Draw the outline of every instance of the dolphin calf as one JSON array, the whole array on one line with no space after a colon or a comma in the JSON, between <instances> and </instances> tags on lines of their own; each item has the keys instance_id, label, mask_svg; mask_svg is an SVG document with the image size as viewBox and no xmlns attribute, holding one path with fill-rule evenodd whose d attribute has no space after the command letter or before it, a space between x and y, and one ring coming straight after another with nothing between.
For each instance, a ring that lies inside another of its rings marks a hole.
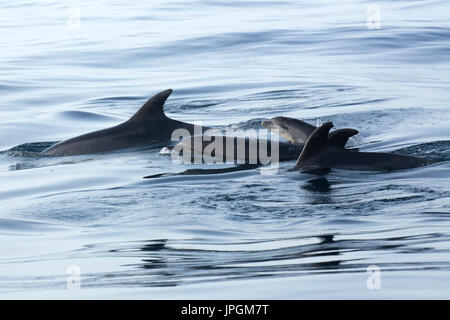
<instances>
[{"instance_id":1,"label":"dolphin calf","mask_svg":"<svg viewBox=\"0 0 450 320\"><path fill-rule=\"evenodd\" d=\"M434 163L437 161L409 156L388 153L370 152L353 152L349 150L337 148L338 147L329 144L328 137L330 130L333 126L332 122L327 122L314 130L308 139L293 169L291 170L299 170L303 172L335 168L361 170L377 170L381 171L405 169L417 167Z\"/></svg>"},{"instance_id":2,"label":"dolphin calf","mask_svg":"<svg viewBox=\"0 0 450 320\"><path fill-rule=\"evenodd\" d=\"M266 121L261 121L263 126L271 130L277 129L280 136L290 142L290 143L304 145L316 127L300 120L286 117L278 116ZM344 128L342 129L338 129L329 133L327 140L330 145L340 148L344 148L349 138L359 133L354 129Z\"/></svg>"},{"instance_id":3,"label":"dolphin calf","mask_svg":"<svg viewBox=\"0 0 450 320\"><path fill-rule=\"evenodd\" d=\"M165 115L163 108L165 102L172 92L172 90L168 89L157 94L150 98L130 119L125 122L113 127L81 135L58 143L41 152L45 155L78 155L105 152L133 147L150 145L170 141L172 133L175 129L185 128L193 134L195 125L171 119Z\"/></svg>"}]
</instances>

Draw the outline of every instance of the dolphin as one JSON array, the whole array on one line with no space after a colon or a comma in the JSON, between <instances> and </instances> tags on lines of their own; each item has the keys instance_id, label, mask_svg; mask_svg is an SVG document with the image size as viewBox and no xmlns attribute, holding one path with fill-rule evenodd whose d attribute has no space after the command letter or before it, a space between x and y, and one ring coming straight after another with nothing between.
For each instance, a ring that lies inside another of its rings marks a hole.
<instances>
[{"instance_id":1,"label":"dolphin","mask_svg":"<svg viewBox=\"0 0 450 320\"><path fill-rule=\"evenodd\" d=\"M242 137L219 135L203 135L201 136L189 136L184 138L172 148L172 156L180 157L182 153L186 152L191 156L183 159L188 162L202 161L212 161L221 163L232 162L240 164L266 164L269 158L273 161L287 161L297 159L303 148L303 145L294 144L257 138ZM278 154L271 154L274 152Z\"/></svg>"},{"instance_id":2,"label":"dolphin","mask_svg":"<svg viewBox=\"0 0 450 320\"><path fill-rule=\"evenodd\" d=\"M171 152L177 152L181 149L190 153L191 157L190 159L183 158L184 161L193 161L205 160L204 153L214 145L211 141L220 141L220 147L214 149L213 159L217 162L221 162L254 163L263 164L265 159L261 158L259 146L267 146L267 150L261 150L264 154L268 154L272 143L270 140L237 137L216 135L208 135L206 132L204 136L192 136L186 137L173 148ZM297 159L300 154L307 139L316 127L305 122L296 119L284 117L275 117L262 123L262 125L271 130L279 129L278 134L289 142L279 141L276 147L278 151L278 161L287 161ZM354 129L339 129L330 133L328 139L330 144L340 148L343 148L350 137L359 133ZM251 156L253 151L253 159Z\"/></svg>"},{"instance_id":3,"label":"dolphin","mask_svg":"<svg viewBox=\"0 0 450 320\"><path fill-rule=\"evenodd\" d=\"M271 130L277 129L280 136L291 143L295 144L304 145L316 127L303 121L296 119L286 117L278 116L262 122L261 124L265 127ZM327 139L330 145L340 148L344 148L349 138L359 133L356 129L343 128L330 132Z\"/></svg>"},{"instance_id":4,"label":"dolphin","mask_svg":"<svg viewBox=\"0 0 450 320\"><path fill-rule=\"evenodd\" d=\"M328 138L330 130L333 126L332 122L327 122L314 130L308 139L293 169L291 170L299 170L304 172L335 168L359 170L369 170L386 171L406 169L428 165L437 161L403 155L389 153L369 152L353 152L349 150L337 148L329 143Z\"/></svg>"},{"instance_id":5,"label":"dolphin","mask_svg":"<svg viewBox=\"0 0 450 320\"><path fill-rule=\"evenodd\" d=\"M78 136L58 143L41 152L45 155L78 155L98 153L111 151L133 147L152 145L170 141L172 133L175 129L186 129L193 134L195 125L171 119L165 115L163 108L165 102L172 92L172 90L168 89L157 94L152 97L128 120L116 126L96 131Z\"/></svg>"}]
</instances>

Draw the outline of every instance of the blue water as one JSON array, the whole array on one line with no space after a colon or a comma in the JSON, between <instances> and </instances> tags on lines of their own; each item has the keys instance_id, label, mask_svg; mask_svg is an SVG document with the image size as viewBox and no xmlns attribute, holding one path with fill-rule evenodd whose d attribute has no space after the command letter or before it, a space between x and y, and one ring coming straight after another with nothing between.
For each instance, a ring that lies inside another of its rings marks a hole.
<instances>
[{"instance_id":1,"label":"blue water","mask_svg":"<svg viewBox=\"0 0 450 320\"><path fill-rule=\"evenodd\" d=\"M115 1L7 1L0 4L0 209L0 298L232 298L236 299L371 298L450 298L450 5L448 1L315 1L308 4L297 1L217 1L213 0ZM227 128L259 128L260 120L282 115L310 121L332 120L336 127L352 127L361 131L353 142L362 150L394 152L437 159L437 165L389 173L334 170L324 177L288 171L295 162L285 162L276 175L263 174L260 169L224 173L175 175L191 168L209 169L207 165L175 165L169 157L159 154L160 148L71 157L39 157L34 153L53 142L123 122L149 97L169 87L175 91L166 103L167 114L174 119ZM79 282L70 281L72 265L79 269ZM372 5L378 6L379 19L372 23ZM376 276L380 283L374 287L366 282ZM374 275L367 271L372 264L380 271ZM149 175L161 175L152 179L141 179Z\"/></svg>"}]
</instances>

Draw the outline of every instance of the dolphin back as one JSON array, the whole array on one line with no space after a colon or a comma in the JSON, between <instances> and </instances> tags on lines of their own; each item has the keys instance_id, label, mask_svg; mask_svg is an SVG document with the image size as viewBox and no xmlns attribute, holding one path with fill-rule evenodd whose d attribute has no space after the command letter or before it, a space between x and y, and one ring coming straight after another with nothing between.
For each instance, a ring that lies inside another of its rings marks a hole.
<instances>
[{"instance_id":1,"label":"dolphin back","mask_svg":"<svg viewBox=\"0 0 450 320\"><path fill-rule=\"evenodd\" d=\"M151 97L130 119L123 123L113 127L100 130L81 135L58 143L43 151L42 154L47 155L74 155L89 154L112 151L127 148L162 143L170 140L172 132L177 128L185 128L192 131L193 125L168 118L165 114L163 109L165 102L172 92L170 88Z\"/></svg>"},{"instance_id":2,"label":"dolphin back","mask_svg":"<svg viewBox=\"0 0 450 320\"><path fill-rule=\"evenodd\" d=\"M307 142L293 169L304 171L310 171L311 169L326 168L337 168L359 170L370 170L385 171L407 169L431 164L436 162L432 160L405 155L401 155L392 153L370 152L354 152L350 150L337 148L329 144L327 137L332 126L332 122L327 122L313 132ZM352 133L351 131L341 133L345 136Z\"/></svg>"}]
</instances>

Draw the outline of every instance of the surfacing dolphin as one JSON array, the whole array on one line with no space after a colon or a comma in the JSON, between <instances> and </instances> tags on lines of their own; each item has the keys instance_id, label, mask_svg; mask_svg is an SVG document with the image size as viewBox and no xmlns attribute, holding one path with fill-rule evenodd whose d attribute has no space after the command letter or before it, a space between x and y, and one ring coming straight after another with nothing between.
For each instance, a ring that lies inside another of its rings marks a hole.
<instances>
[{"instance_id":1,"label":"surfacing dolphin","mask_svg":"<svg viewBox=\"0 0 450 320\"><path fill-rule=\"evenodd\" d=\"M214 148L214 161L220 161L242 163L253 163L264 164L264 157L260 159L260 146L267 147L268 150L262 150L263 156L270 149L272 144L271 140L235 137L231 136L211 135L206 134L206 136L186 137L174 147L175 151L182 149L192 155L190 162L194 162L194 158L202 160L206 150L210 149L215 144L209 141L221 140L221 148ZM288 142L277 141L278 154L277 161L285 161L298 159L305 143L316 127L300 120L279 116L260 123L267 128L278 133L281 137L285 138ZM354 129L339 129L329 133L328 138L328 143L339 148L344 148L349 138L359 132ZM197 144L194 139L201 139ZM202 139L207 138L206 141Z\"/></svg>"},{"instance_id":2,"label":"surfacing dolphin","mask_svg":"<svg viewBox=\"0 0 450 320\"><path fill-rule=\"evenodd\" d=\"M435 163L437 161L409 156L388 153L370 152L353 152L349 150L337 148L329 143L328 138L330 130L333 126L332 122L328 122L315 129L307 141L293 169L291 170L299 170L304 172L335 168L359 170L371 170L386 171L413 168Z\"/></svg>"},{"instance_id":3,"label":"surfacing dolphin","mask_svg":"<svg viewBox=\"0 0 450 320\"><path fill-rule=\"evenodd\" d=\"M172 90L168 89L157 94L150 98L130 119L123 123L113 127L81 135L58 143L43 151L42 154L47 155L77 155L99 153L139 146L144 146L157 144L172 140L171 139L172 132L176 129L184 128L193 133L195 125L168 118L165 114L163 108L165 102L172 92Z\"/></svg>"},{"instance_id":4,"label":"surfacing dolphin","mask_svg":"<svg viewBox=\"0 0 450 320\"><path fill-rule=\"evenodd\" d=\"M203 161L208 159L213 160L217 163L221 163L234 162L240 164L264 164L266 156L270 154L270 158L275 160L273 152L277 152L276 161L287 161L297 159L302 150L303 145L293 144L285 142L276 141L276 145L272 147L273 140L267 139L243 137L214 135L206 136L191 136L183 139L173 147L172 152L179 153L179 151L187 152L191 155L187 162L193 162L197 159ZM211 158L204 157L211 152ZM217 140L221 143L216 144Z\"/></svg>"},{"instance_id":5,"label":"surfacing dolphin","mask_svg":"<svg viewBox=\"0 0 450 320\"><path fill-rule=\"evenodd\" d=\"M279 136L294 144L304 145L310 136L316 128L315 126L300 120L286 117L278 116L262 122L261 124L265 127L271 130L277 129ZM344 128L342 129L338 129L329 133L327 140L330 145L340 148L344 148L349 138L359 133L354 129Z\"/></svg>"}]
</instances>

